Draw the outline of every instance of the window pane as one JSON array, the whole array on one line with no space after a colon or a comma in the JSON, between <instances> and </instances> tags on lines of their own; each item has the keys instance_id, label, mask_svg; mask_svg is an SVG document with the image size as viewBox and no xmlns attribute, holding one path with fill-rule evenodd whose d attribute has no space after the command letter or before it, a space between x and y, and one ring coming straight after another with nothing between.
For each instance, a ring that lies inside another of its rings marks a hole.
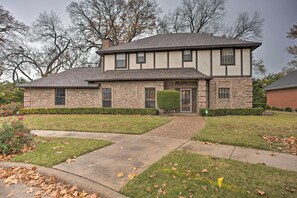
<instances>
[{"instance_id":1,"label":"window pane","mask_svg":"<svg viewBox=\"0 0 297 198\"><path fill-rule=\"evenodd\" d=\"M56 88L55 95L55 105L65 105L65 89L63 88L58 88L57 90Z\"/></svg>"},{"instance_id":2,"label":"window pane","mask_svg":"<svg viewBox=\"0 0 297 198\"><path fill-rule=\"evenodd\" d=\"M124 54L116 54L116 67L119 68L125 68L126 66L126 55Z\"/></svg>"},{"instance_id":3,"label":"window pane","mask_svg":"<svg viewBox=\"0 0 297 198\"><path fill-rule=\"evenodd\" d=\"M112 107L112 92L111 88L102 88L102 107Z\"/></svg>"},{"instance_id":4,"label":"window pane","mask_svg":"<svg viewBox=\"0 0 297 198\"><path fill-rule=\"evenodd\" d=\"M138 52L137 55L137 63L145 63L145 53L143 52Z\"/></svg>"},{"instance_id":5,"label":"window pane","mask_svg":"<svg viewBox=\"0 0 297 198\"><path fill-rule=\"evenodd\" d=\"M218 98L221 99L229 99L230 97L230 88L219 88L218 93Z\"/></svg>"},{"instance_id":6,"label":"window pane","mask_svg":"<svg viewBox=\"0 0 297 198\"><path fill-rule=\"evenodd\" d=\"M183 53L183 60L186 61L192 61L192 51L190 50L184 50Z\"/></svg>"},{"instance_id":7,"label":"window pane","mask_svg":"<svg viewBox=\"0 0 297 198\"><path fill-rule=\"evenodd\" d=\"M234 49L230 48L226 48L228 49L222 49L222 51L221 64L226 65L234 65L235 63L235 58Z\"/></svg>"}]
</instances>

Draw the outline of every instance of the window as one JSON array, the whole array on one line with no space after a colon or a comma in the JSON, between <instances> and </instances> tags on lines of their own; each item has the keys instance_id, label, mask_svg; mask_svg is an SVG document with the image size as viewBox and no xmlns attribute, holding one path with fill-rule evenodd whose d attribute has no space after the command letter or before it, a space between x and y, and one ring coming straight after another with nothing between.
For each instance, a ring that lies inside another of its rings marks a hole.
<instances>
[{"instance_id":1,"label":"window","mask_svg":"<svg viewBox=\"0 0 297 198\"><path fill-rule=\"evenodd\" d=\"M235 52L233 48L225 48L227 49L222 49L221 52L221 65L235 65L235 55L234 51Z\"/></svg>"},{"instance_id":2,"label":"window","mask_svg":"<svg viewBox=\"0 0 297 198\"><path fill-rule=\"evenodd\" d=\"M218 98L221 99L229 99L230 97L230 88L219 88L218 93Z\"/></svg>"},{"instance_id":3,"label":"window","mask_svg":"<svg viewBox=\"0 0 297 198\"><path fill-rule=\"evenodd\" d=\"M56 88L55 95L55 105L65 105L65 89L63 88L58 88L57 90Z\"/></svg>"},{"instance_id":4,"label":"window","mask_svg":"<svg viewBox=\"0 0 297 198\"><path fill-rule=\"evenodd\" d=\"M190 50L184 50L183 53L183 61L187 62L191 62L192 60L192 51Z\"/></svg>"},{"instance_id":5,"label":"window","mask_svg":"<svg viewBox=\"0 0 297 198\"><path fill-rule=\"evenodd\" d=\"M155 108L155 88L145 88L145 108Z\"/></svg>"},{"instance_id":6,"label":"window","mask_svg":"<svg viewBox=\"0 0 297 198\"><path fill-rule=\"evenodd\" d=\"M138 52L137 54L137 58L136 62L139 63L145 63L146 61L145 52Z\"/></svg>"},{"instance_id":7,"label":"window","mask_svg":"<svg viewBox=\"0 0 297 198\"><path fill-rule=\"evenodd\" d=\"M116 54L116 68L126 68L126 56L123 52L123 54Z\"/></svg>"},{"instance_id":8,"label":"window","mask_svg":"<svg viewBox=\"0 0 297 198\"><path fill-rule=\"evenodd\" d=\"M102 107L112 107L112 92L111 88L102 88Z\"/></svg>"}]
</instances>

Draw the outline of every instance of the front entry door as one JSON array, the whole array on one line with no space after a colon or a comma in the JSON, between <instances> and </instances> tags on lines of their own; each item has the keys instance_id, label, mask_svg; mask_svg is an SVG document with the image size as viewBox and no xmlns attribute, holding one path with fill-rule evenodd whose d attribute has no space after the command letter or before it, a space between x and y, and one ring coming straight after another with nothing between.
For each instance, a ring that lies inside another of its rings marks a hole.
<instances>
[{"instance_id":1,"label":"front entry door","mask_svg":"<svg viewBox=\"0 0 297 198\"><path fill-rule=\"evenodd\" d=\"M192 112L192 90L190 89L181 89L180 92L180 104L181 102L180 107L181 105L180 110L182 112Z\"/></svg>"}]
</instances>

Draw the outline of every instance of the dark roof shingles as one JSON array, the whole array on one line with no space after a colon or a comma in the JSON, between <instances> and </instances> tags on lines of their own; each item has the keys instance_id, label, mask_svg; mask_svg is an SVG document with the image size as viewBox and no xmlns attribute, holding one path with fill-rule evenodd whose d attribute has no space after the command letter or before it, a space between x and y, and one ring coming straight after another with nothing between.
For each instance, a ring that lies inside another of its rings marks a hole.
<instances>
[{"instance_id":1,"label":"dark roof shingles","mask_svg":"<svg viewBox=\"0 0 297 198\"><path fill-rule=\"evenodd\" d=\"M94 82L115 81L125 81L146 80L169 80L173 79L178 80L183 79L187 80L192 79L209 79L210 77L204 74L193 68L173 68L169 69L153 69L131 70L110 70L103 73L99 76L96 78L91 78L87 79L87 81Z\"/></svg>"},{"instance_id":2,"label":"dark roof shingles","mask_svg":"<svg viewBox=\"0 0 297 198\"><path fill-rule=\"evenodd\" d=\"M193 33L181 33L177 34L162 34L149 37L142 39L137 40L129 43L122 44L98 51L99 54L118 52L143 50L145 51L154 50L178 49L201 48L206 48L225 47L229 46L230 47L253 47L254 49L260 46L262 44L258 42L243 41L241 40L222 37L212 36L203 34Z\"/></svg>"},{"instance_id":3,"label":"dark roof shingles","mask_svg":"<svg viewBox=\"0 0 297 198\"><path fill-rule=\"evenodd\" d=\"M19 87L26 88L34 87L36 88L40 87L41 88L55 88L59 87L70 88L96 88L100 85L96 84L90 84L84 80L86 79L99 77L102 72L102 69L97 67L96 68L92 68L88 67L89 68L76 68L68 70L46 77L38 79L28 83L20 84Z\"/></svg>"},{"instance_id":4,"label":"dark roof shingles","mask_svg":"<svg viewBox=\"0 0 297 198\"><path fill-rule=\"evenodd\" d=\"M278 80L267 86L264 90L266 91L282 89L291 88L297 87L297 71L295 71L290 73Z\"/></svg>"}]
</instances>

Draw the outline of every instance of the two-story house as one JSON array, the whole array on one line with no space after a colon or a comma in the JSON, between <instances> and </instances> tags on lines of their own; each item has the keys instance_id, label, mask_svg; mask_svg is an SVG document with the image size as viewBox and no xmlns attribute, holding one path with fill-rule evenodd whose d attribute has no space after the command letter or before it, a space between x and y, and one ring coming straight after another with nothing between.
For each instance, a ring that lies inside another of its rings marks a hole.
<instances>
[{"instance_id":1,"label":"two-story house","mask_svg":"<svg viewBox=\"0 0 297 198\"><path fill-rule=\"evenodd\" d=\"M178 90L180 94L180 112L196 112L201 108L252 108L252 51L259 47L261 43L212 36L201 34L182 33L178 34L158 35L115 46L108 40L103 41L101 50L97 52L102 57L102 66L97 68L78 68L66 71L19 86L25 88L24 104L26 108L83 107L141 108L157 108L156 94L160 90Z\"/></svg>"}]
</instances>

